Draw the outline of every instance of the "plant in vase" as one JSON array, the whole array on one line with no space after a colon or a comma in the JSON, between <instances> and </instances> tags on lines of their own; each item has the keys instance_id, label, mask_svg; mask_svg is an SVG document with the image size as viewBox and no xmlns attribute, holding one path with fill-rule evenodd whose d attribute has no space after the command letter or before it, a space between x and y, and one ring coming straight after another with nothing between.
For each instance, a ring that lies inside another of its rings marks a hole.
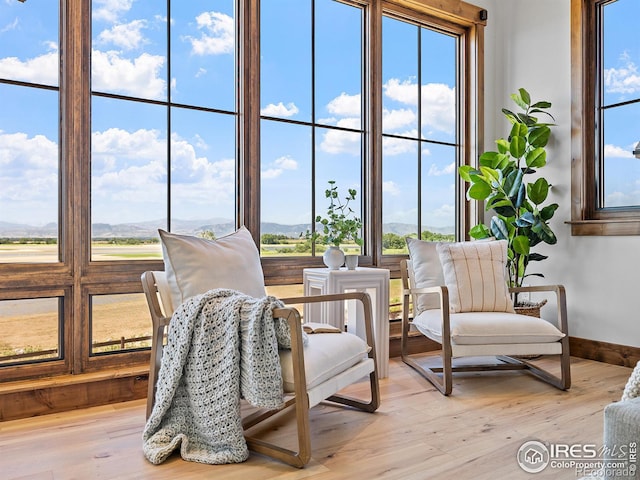
<instances>
[{"instance_id":1,"label":"plant in vase","mask_svg":"<svg viewBox=\"0 0 640 480\"><path fill-rule=\"evenodd\" d=\"M521 287L526 276L544 276L539 273L526 273L530 261L540 261L549 257L531 251L539 243L555 244L558 240L548 224L558 207L557 202L545 205L551 186L544 177L538 176L533 182L526 182L525 177L533 174L546 165L546 147L553 124L539 121L537 114L544 114L554 120L547 110L552 104L546 101L532 103L528 92L522 88L511 96L512 100L521 108L522 112L515 113L505 108L501 110L513 126L507 139L502 138L496 141L497 151L487 151L480 156L478 168L466 165L459 168L460 177L469 184L466 196L470 199L485 201L486 210L494 212L489 225L478 224L469 231L469 235L476 239L492 237L508 241L508 277L510 286Z\"/></svg>"},{"instance_id":2,"label":"plant in vase","mask_svg":"<svg viewBox=\"0 0 640 480\"><path fill-rule=\"evenodd\" d=\"M360 247L363 243L360 234L362 222L350 206L351 202L356 201L356 189L348 189L348 195L341 200L335 180L328 180L329 187L325 191L325 197L329 199L326 217L317 214L315 221L320 225L320 229L311 235L313 240L329 246L323 255L323 262L331 269L338 269L344 264L345 256L341 248L342 243L352 241Z\"/></svg>"}]
</instances>

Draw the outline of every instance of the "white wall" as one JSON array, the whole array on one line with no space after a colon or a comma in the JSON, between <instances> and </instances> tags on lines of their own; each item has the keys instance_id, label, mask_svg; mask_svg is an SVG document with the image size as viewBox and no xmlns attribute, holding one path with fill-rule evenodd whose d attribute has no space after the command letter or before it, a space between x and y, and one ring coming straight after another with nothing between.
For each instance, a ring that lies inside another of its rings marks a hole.
<instances>
[{"instance_id":1,"label":"white wall","mask_svg":"<svg viewBox=\"0 0 640 480\"><path fill-rule=\"evenodd\" d=\"M517 108L508 96L522 87L528 90L534 100L549 100L552 104L551 111L556 120L548 150L547 165L540 173L553 184L552 197L560 206L552 220L552 227L558 238L558 245L537 247L536 251L549 256L548 260L531 265L545 275L545 279L531 283L559 283L566 286L570 336L640 347L640 285L637 274L640 263L640 239L636 236L572 236L566 221L570 220L571 148L570 130L571 106L570 0L467 0L489 11L486 33L485 60L485 149L494 148L494 139L506 136L510 128L500 112L501 107ZM550 316L549 307L545 307L544 316Z\"/></svg>"}]
</instances>

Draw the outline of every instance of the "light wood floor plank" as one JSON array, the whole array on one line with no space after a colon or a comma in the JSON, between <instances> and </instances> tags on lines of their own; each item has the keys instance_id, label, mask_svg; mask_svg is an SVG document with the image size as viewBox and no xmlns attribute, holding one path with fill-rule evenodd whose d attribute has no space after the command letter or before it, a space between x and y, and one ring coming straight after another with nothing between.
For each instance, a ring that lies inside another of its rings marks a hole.
<instances>
[{"instance_id":1,"label":"light wood floor plank","mask_svg":"<svg viewBox=\"0 0 640 480\"><path fill-rule=\"evenodd\" d=\"M244 464L214 466L185 462L176 453L160 466L151 465L142 456L141 441L145 412L143 400L0 423L0 477L7 480L128 479L172 480L210 478L226 480L309 479L314 480L355 479L425 480L432 479L576 479L576 473L567 469L548 469L533 476L522 471L515 460L518 449L527 440L555 443L591 443L600 446L602 441L602 412L605 405L619 399L631 369L592 361L572 358L573 387L564 393L522 372L476 373L454 375L453 395L443 397L421 377L397 359L391 359L389 378L381 381L382 406L374 415L322 403L311 411L313 458L305 469L299 470L254 453ZM281 415L266 429L260 429L262 436L293 446L291 415ZM365 390L365 383L349 388L353 395Z\"/></svg>"}]
</instances>

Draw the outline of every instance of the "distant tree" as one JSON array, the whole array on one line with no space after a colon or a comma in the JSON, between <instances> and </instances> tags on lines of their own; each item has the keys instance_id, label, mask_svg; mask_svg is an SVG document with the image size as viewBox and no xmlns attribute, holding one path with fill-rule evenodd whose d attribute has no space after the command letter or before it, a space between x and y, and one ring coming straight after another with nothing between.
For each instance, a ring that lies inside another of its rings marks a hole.
<instances>
[{"instance_id":1,"label":"distant tree","mask_svg":"<svg viewBox=\"0 0 640 480\"><path fill-rule=\"evenodd\" d=\"M267 245L273 245L277 244L288 243L289 238L285 235L281 234L272 234L266 233L261 236L261 243Z\"/></svg>"},{"instance_id":2,"label":"distant tree","mask_svg":"<svg viewBox=\"0 0 640 480\"><path fill-rule=\"evenodd\" d=\"M390 249L402 249L406 246L406 242L405 238L401 236L394 233L384 233L382 240L383 249L387 250Z\"/></svg>"},{"instance_id":3,"label":"distant tree","mask_svg":"<svg viewBox=\"0 0 640 480\"><path fill-rule=\"evenodd\" d=\"M211 230L203 230L197 234L199 235L198 236L205 239L211 240L215 240L217 238L216 237L215 233Z\"/></svg>"},{"instance_id":4,"label":"distant tree","mask_svg":"<svg viewBox=\"0 0 640 480\"><path fill-rule=\"evenodd\" d=\"M437 233L425 230L421 234L421 239L426 241L443 242L451 242L455 241L455 236L452 234L445 234Z\"/></svg>"}]
</instances>

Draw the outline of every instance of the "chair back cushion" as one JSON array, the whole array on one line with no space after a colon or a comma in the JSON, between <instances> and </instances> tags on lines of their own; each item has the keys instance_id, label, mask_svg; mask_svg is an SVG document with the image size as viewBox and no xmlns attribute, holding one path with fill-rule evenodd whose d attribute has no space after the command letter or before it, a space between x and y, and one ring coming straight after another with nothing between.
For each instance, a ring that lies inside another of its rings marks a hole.
<instances>
[{"instance_id":1,"label":"chair back cushion","mask_svg":"<svg viewBox=\"0 0 640 480\"><path fill-rule=\"evenodd\" d=\"M407 237L406 239L410 257L410 263L408 266L410 284L411 288L424 288L444 285L444 277L438 253L436 247L439 242L430 242ZM414 301L414 315L418 315L422 312L429 309L440 309L440 302L438 294L420 294L415 296Z\"/></svg>"},{"instance_id":2,"label":"chair back cushion","mask_svg":"<svg viewBox=\"0 0 640 480\"><path fill-rule=\"evenodd\" d=\"M443 271L445 283L449 291L450 309L451 313L472 312L503 312L514 313L513 303L509 294L506 278L507 240L494 240L492 241L481 241L450 243L440 243L436 245Z\"/></svg>"},{"instance_id":3,"label":"chair back cushion","mask_svg":"<svg viewBox=\"0 0 640 480\"><path fill-rule=\"evenodd\" d=\"M170 287L173 307L176 308L190 297L201 294L216 288L226 288L236 290L253 297L260 298L265 296L264 278L258 250L250 233L244 226L235 232L218 239L212 240L191 236L169 233L163 230L159 230L162 246L167 281Z\"/></svg>"}]
</instances>

